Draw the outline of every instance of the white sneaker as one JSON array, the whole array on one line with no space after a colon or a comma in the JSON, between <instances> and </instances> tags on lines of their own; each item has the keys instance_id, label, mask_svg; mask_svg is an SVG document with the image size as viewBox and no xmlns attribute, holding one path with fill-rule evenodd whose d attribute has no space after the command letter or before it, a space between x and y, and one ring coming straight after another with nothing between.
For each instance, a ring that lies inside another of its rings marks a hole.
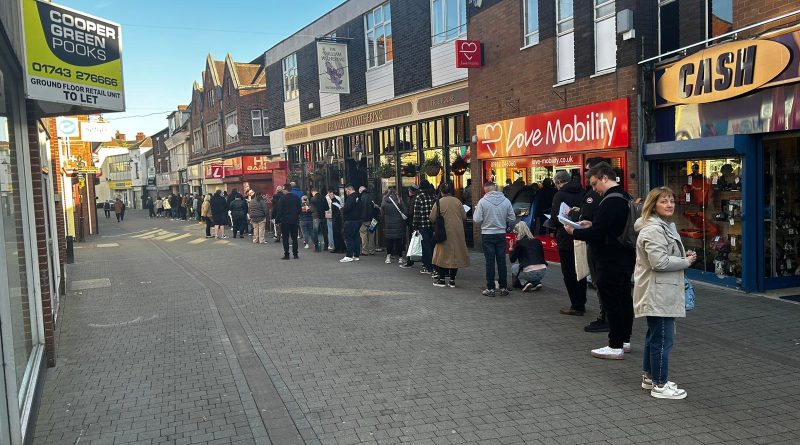
<instances>
[{"instance_id":1,"label":"white sneaker","mask_svg":"<svg viewBox=\"0 0 800 445\"><path fill-rule=\"evenodd\" d=\"M340 262L344 263L348 262L352 262L355 260L351 257L347 257L347 256L339 260Z\"/></svg>"},{"instance_id":2,"label":"white sneaker","mask_svg":"<svg viewBox=\"0 0 800 445\"><path fill-rule=\"evenodd\" d=\"M355 257L354 256L353 261L360 261L360 257Z\"/></svg>"},{"instance_id":3,"label":"white sneaker","mask_svg":"<svg viewBox=\"0 0 800 445\"><path fill-rule=\"evenodd\" d=\"M630 342L626 342L624 343L623 344L623 348L622 348L625 353L630 353L631 351L631 344Z\"/></svg>"},{"instance_id":4,"label":"white sneaker","mask_svg":"<svg viewBox=\"0 0 800 445\"><path fill-rule=\"evenodd\" d=\"M642 381L641 385L642 389L649 390L653 389L653 385L652 380L645 375L642 376ZM669 381L668 380L667 385L677 385L673 382Z\"/></svg>"},{"instance_id":5,"label":"white sneaker","mask_svg":"<svg viewBox=\"0 0 800 445\"><path fill-rule=\"evenodd\" d=\"M308 249L309 247L308 243L307 245L306 243L304 246L304 249Z\"/></svg>"},{"instance_id":6,"label":"white sneaker","mask_svg":"<svg viewBox=\"0 0 800 445\"><path fill-rule=\"evenodd\" d=\"M391 264L391 255L386 255L385 264Z\"/></svg>"},{"instance_id":7,"label":"white sneaker","mask_svg":"<svg viewBox=\"0 0 800 445\"><path fill-rule=\"evenodd\" d=\"M687 395L686 391L677 387L677 385L673 382L669 382L661 387L654 385L651 391L651 396L655 398L664 399L684 399Z\"/></svg>"},{"instance_id":8,"label":"white sneaker","mask_svg":"<svg viewBox=\"0 0 800 445\"><path fill-rule=\"evenodd\" d=\"M624 352L622 348L613 348L606 346L601 348L592 350L591 354L593 357L605 359L620 360L624 359Z\"/></svg>"}]
</instances>

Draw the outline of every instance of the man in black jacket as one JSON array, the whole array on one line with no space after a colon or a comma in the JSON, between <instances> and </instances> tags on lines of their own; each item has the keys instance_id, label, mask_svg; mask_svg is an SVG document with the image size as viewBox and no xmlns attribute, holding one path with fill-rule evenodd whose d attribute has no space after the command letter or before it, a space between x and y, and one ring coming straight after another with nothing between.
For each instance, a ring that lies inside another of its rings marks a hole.
<instances>
[{"instance_id":1,"label":"man in black jacket","mask_svg":"<svg viewBox=\"0 0 800 445\"><path fill-rule=\"evenodd\" d=\"M369 229L373 219L380 215L376 210L377 205L372 193L366 187L362 186L359 189L359 198L362 208L362 224L360 228L361 255L374 255L376 250L376 227L371 232Z\"/></svg>"},{"instance_id":2,"label":"man in black jacket","mask_svg":"<svg viewBox=\"0 0 800 445\"><path fill-rule=\"evenodd\" d=\"M283 194L278 203L276 223L278 220L281 225L281 235L283 239L284 256L281 258L284 260L289 260L289 245L291 240L293 257L298 260L298 229L299 215L301 211L301 201L299 197L291 192L291 187L287 184L283 190Z\"/></svg>"},{"instance_id":3,"label":"man in black jacket","mask_svg":"<svg viewBox=\"0 0 800 445\"><path fill-rule=\"evenodd\" d=\"M356 192L352 185L348 185L345 189L346 196L343 211L345 243L346 245L346 256L339 261L342 262L350 262L359 260L361 251L361 243L359 231L361 227L363 214L363 206Z\"/></svg>"},{"instance_id":4,"label":"man in black jacket","mask_svg":"<svg viewBox=\"0 0 800 445\"><path fill-rule=\"evenodd\" d=\"M233 234L233 238L237 238L237 232L242 239L247 229L247 223L248 203L243 198L243 196L237 193L234 199L230 202L229 207L231 214L233 226L232 225Z\"/></svg>"},{"instance_id":5,"label":"man in black jacket","mask_svg":"<svg viewBox=\"0 0 800 445\"><path fill-rule=\"evenodd\" d=\"M611 359L624 359L624 350L630 350L630 339L633 321L633 307L631 291L631 278L635 262L635 251L624 246L617 239L624 231L627 221L629 209L627 204L630 197L616 181L616 173L609 164L602 162L591 168L587 173L591 187L603 197L618 192L624 197L611 197L602 200L595 213L593 221L580 221L583 229L574 229L570 226L565 226L565 230L576 239L587 241L600 260L597 265L600 275L597 282L598 294L606 310L609 326L609 337L608 346L592 350L591 355L598 358Z\"/></svg>"},{"instance_id":6,"label":"man in black jacket","mask_svg":"<svg viewBox=\"0 0 800 445\"><path fill-rule=\"evenodd\" d=\"M271 207L271 219L273 220L274 228L274 238L275 242L280 242L280 221L278 218L278 209L280 200L283 195L283 186L276 186L276 193L272 196Z\"/></svg>"},{"instance_id":7,"label":"man in black jacket","mask_svg":"<svg viewBox=\"0 0 800 445\"><path fill-rule=\"evenodd\" d=\"M329 245L327 222L325 214L329 209L328 202L324 194L314 190L311 197L310 202L314 210L313 221L314 229L316 232L318 238L320 233L322 234L324 245L323 249L327 252ZM318 243L318 239L314 241Z\"/></svg>"},{"instance_id":8,"label":"man in black jacket","mask_svg":"<svg viewBox=\"0 0 800 445\"><path fill-rule=\"evenodd\" d=\"M580 183L571 180L571 175L565 171L560 171L555 175L554 182L555 186L558 190L552 200L550 226L556 228L556 236L563 278L570 300L571 305L560 309L560 313L566 315L577 315L581 316L585 313L586 295L586 279L577 280L573 238L565 231L564 226L557 218L562 204L566 204L570 209L579 206L584 195L584 191Z\"/></svg>"}]
</instances>

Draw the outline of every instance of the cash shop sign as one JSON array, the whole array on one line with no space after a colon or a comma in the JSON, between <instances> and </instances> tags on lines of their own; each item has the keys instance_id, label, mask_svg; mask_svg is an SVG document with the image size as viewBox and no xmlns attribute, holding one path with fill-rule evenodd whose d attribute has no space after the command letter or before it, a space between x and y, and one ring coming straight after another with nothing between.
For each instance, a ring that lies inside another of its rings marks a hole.
<instances>
[{"instance_id":1,"label":"cash shop sign","mask_svg":"<svg viewBox=\"0 0 800 445\"><path fill-rule=\"evenodd\" d=\"M89 109L109 111L125 111L121 50L121 29L118 24L51 3L35 0L22 0L25 49L26 94L29 99L73 105Z\"/></svg>"}]
</instances>

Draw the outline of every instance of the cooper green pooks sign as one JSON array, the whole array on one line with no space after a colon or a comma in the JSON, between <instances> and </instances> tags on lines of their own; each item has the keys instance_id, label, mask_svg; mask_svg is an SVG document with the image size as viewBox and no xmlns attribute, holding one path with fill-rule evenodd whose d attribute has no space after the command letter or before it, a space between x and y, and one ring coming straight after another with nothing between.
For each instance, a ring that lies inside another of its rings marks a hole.
<instances>
[{"instance_id":1,"label":"cooper green pooks sign","mask_svg":"<svg viewBox=\"0 0 800 445\"><path fill-rule=\"evenodd\" d=\"M125 111L122 65L120 25L57 5L36 0L22 0L23 9L25 48L26 90L29 99L61 103L108 111Z\"/></svg>"}]
</instances>

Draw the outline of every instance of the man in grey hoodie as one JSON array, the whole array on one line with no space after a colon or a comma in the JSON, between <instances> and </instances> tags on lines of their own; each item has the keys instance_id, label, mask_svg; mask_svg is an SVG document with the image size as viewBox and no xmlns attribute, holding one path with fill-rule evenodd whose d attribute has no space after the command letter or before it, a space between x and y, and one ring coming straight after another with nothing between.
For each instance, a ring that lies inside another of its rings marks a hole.
<instances>
[{"instance_id":1,"label":"man in grey hoodie","mask_svg":"<svg viewBox=\"0 0 800 445\"><path fill-rule=\"evenodd\" d=\"M502 296L508 295L507 271L505 253L505 235L508 225L515 221L515 216L511 202L502 193L498 192L496 184L492 181L485 183L484 188L485 195L480 199L473 214L473 221L481 225L481 243L485 257L487 288L481 293L485 296L493 297L498 293ZM497 263L499 289L495 291L495 263Z\"/></svg>"}]
</instances>

